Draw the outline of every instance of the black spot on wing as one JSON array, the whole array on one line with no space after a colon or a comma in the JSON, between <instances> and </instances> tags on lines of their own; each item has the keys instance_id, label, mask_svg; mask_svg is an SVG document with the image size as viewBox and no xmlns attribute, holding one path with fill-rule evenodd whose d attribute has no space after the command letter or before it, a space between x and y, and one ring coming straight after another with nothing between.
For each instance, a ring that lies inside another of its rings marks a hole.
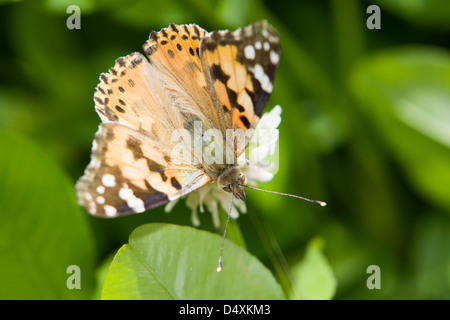
<instances>
[{"instance_id":1,"label":"black spot on wing","mask_svg":"<svg viewBox=\"0 0 450 320\"><path fill-rule=\"evenodd\" d=\"M121 67L123 67L125 64L125 62L123 57L116 59L116 63Z\"/></svg>"},{"instance_id":2,"label":"black spot on wing","mask_svg":"<svg viewBox=\"0 0 450 320\"><path fill-rule=\"evenodd\" d=\"M112 112L112 110L108 107L106 107L105 110L107 118L111 121L113 121L117 122L119 119L117 115Z\"/></svg>"},{"instance_id":3,"label":"black spot on wing","mask_svg":"<svg viewBox=\"0 0 450 320\"><path fill-rule=\"evenodd\" d=\"M123 113L125 113L125 110L119 106L117 105L116 104L115 108L118 112Z\"/></svg>"},{"instance_id":4,"label":"black spot on wing","mask_svg":"<svg viewBox=\"0 0 450 320\"><path fill-rule=\"evenodd\" d=\"M165 183L167 181L167 177L164 171L159 171L159 173L161 177L161 178Z\"/></svg>"},{"instance_id":5,"label":"black spot on wing","mask_svg":"<svg viewBox=\"0 0 450 320\"><path fill-rule=\"evenodd\" d=\"M104 104L103 100L97 97L94 97L94 99L98 104L103 105Z\"/></svg>"},{"instance_id":6,"label":"black spot on wing","mask_svg":"<svg viewBox=\"0 0 450 320\"><path fill-rule=\"evenodd\" d=\"M164 166L155 161L144 156L143 153L141 146L142 142L137 139L133 137L130 137L127 141L127 146L132 152L135 160L141 159L142 158L146 160L148 168L151 172L159 172L163 181L167 181L167 177L164 172L165 168Z\"/></svg>"},{"instance_id":7,"label":"black spot on wing","mask_svg":"<svg viewBox=\"0 0 450 320\"><path fill-rule=\"evenodd\" d=\"M250 127L250 123L247 117L245 116L240 116L240 119L241 121L248 130Z\"/></svg>"},{"instance_id":8,"label":"black spot on wing","mask_svg":"<svg viewBox=\"0 0 450 320\"><path fill-rule=\"evenodd\" d=\"M217 65L215 64L211 66L211 74L213 79L216 79L226 85L228 80L231 77L225 73L222 69L220 65Z\"/></svg>"},{"instance_id":9,"label":"black spot on wing","mask_svg":"<svg viewBox=\"0 0 450 320\"><path fill-rule=\"evenodd\" d=\"M171 180L171 184L175 189L180 190L182 189L182 187L178 181L175 177L172 177Z\"/></svg>"},{"instance_id":10,"label":"black spot on wing","mask_svg":"<svg viewBox=\"0 0 450 320\"><path fill-rule=\"evenodd\" d=\"M126 142L127 144L127 148L130 149L133 154L135 160L136 159L137 160L143 157L143 155L141 147L141 141L140 141L132 136L128 138Z\"/></svg>"},{"instance_id":11,"label":"black spot on wing","mask_svg":"<svg viewBox=\"0 0 450 320\"><path fill-rule=\"evenodd\" d=\"M170 26L173 31L177 33L179 32L178 27L173 23L171 23Z\"/></svg>"},{"instance_id":12,"label":"black spot on wing","mask_svg":"<svg viewBox=\"0 0 450 320\"><path fill-rule=\"evenodd\" d=\"M104 75L106 74L101 74L100 77L102 81L106 84L108 84L108 80L106 76Z\"/></svg>"}]
</instances>

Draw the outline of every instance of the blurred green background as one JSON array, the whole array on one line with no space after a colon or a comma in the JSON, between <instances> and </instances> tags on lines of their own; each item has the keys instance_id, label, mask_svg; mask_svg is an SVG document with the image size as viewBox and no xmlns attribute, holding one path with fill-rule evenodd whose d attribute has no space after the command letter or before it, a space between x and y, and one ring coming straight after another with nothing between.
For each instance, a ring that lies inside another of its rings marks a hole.
<instances>
[{"instance_id":1,"label":"blurred green background","mask_svg":"<svg viewBox=\"0 0 450 320\"><path fill-rule=\"evenodd\" d=\"M264 18L278 30L282 46L281 62L267 110L279 103L283 109L280 131L280 168L274 179L260 187L326 201L329 206L322 208L294 199L249 190L247 196L248 213L237 220L247 248L272 270L280 282L303 259L308 243L316 243L331 268L337 284L331 295L334 299L450 299L450 41L450 3L445 0L421 1L378 0L373 2L351 0L309 1L207 0L123 1L89 0L3 1L0 6L0 211L0 299L47 298L54 299L97 298L105 271L115 251L126 242L133 228L148 222L168 222L190 226L190 210L181 202L167 215L161 207L143 214L107 220L90 217L77 206L73 187L89 161L92 139L100 121L94 110L93 95L100 74L114 65L115 59L141 49L150 32L173 24L195 23L207 30L234 29ZM82 290L68 290L65 285L67 277L66 268L74 263L82 269ZM81 8L81 29L68 30L66 8L74 3ZM373 3L381 8L381 29L368 30L366 9ZM369 265L379 265L381 272L381 290L369 290L366 285ZM200 214L201 229L215 231L209 213Z\"/></svg>"}]
</instances>

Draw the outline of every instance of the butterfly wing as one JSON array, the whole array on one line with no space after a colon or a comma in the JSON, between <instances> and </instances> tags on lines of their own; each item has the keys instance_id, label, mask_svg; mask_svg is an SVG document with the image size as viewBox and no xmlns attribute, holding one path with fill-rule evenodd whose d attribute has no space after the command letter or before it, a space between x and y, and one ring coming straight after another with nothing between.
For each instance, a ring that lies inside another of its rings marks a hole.
<instances>
[{"instance_id":1,"label":"butterfly wing","mask_svg":"<svg viewBox=\"0 0 450 320\"><path fill-rule=\"evenodd\" d=\"M203 170L188 166L174 163L174 157L165 145L147 135L119 124L107 123L101 125L94 139L92 154L92 159L85 172L76 185L77 194L79 203L91 214L98 216L111 217L132 213L139 213L178 198L206 184L210 179Z\"/></svg>"},{"instance_id":2,"label":"butterfly wing","mask_svg":"<svg viewBox=\"0 0 450 320\"><path fill-rule=\"evenodd\" d=\"M200 46L200 50L202 58L202 64L205 70L211 91L211 95L216 96L221 103L221 107L232 113L233 127L238 127L244 130L255 127L260 117L272 91L274 77L278 65L280 53L280 44L276 31L265 21L253 23L245 28L232 32L227 30L213 32L203 39Z\"/></svg>"},{"instance_id":3,"label":"butterfly wing","mask_svg":"<svg viewBox=\"0 0 450 320\"><path fill-rule=\"evenodd\" d=\"M219 31L211 33L200 42L200 53L203 66L211 95L216 103L216 109L220 109L231 115L230 120L231 122L227 124L228 128L246 130L255 128L260 118L272 90L275 73L278 66L280 55L280 43L276 31L265 21L253 23L245 28L234 31ZM244 151L249 140L244 144L237 147L235 154L236 158Z\"/></svg>"},{"instance_id":4,"label":"butterfly wing","mask_svg":"<svg viewBox=\"0 0 450 320\"><path fill-rule=\"evenodd\" d=\"M103 122L95 138L91 162L76 187L79 201L91 214L111 216L143 211L179 197L206 184L210 179L200 165L202 159L194 160L198 155L193 153L187 156L191 161L174 161L171 151L181 142L185 143L183 150L192 150L193 124L196 119L212 126L209 113L205 115L204 106L208 105L208 92L203 89L195 91L193 87L202 88L194 84L189 87L174 74L173 66L163 59L171 59L170 55L163 57L157 56L149 63L141 53L134 53L125 57L117 59L114 67L100 76L100 82L94 95L95 107ZM198 73L200 82L202 75L193 64L200 65L198 55L192 60L189 48L183 52L177 51L177 59L187 66L183 72L188 73L192 80ZM174 132L180 132L185 137L178 143L172 139ZM138 140L141 150L148 150L142 154L132 148L137 144L129 142ZM112 188L102 183L105 178L107 183L113 178L116 182ZM152 49L156 54L159 50L155 44Z\"/></svg>"},{"instance_id":5,"label":"butterfly wing","mask_svg":"<svg viewBox=\"0 0 450 320\"><path fill-rule=\"evenodd\" d=\"M227 123L223 121L223 115L221 110L217 110L209 90L204 71L200 58L200 42L209 34L197 25L179 25L171 24L168 28L164 28L159 32L152 32L148 41L144 44L143 48L152 65L158 73L170 82L170 86L166 86L168 92L176 92L176 98L178 101L178 106L186 117L186 123L185 128L191 127L194 121L201 121L204 131L212 128L225 131Z\"/></svg>"}]
</instances>

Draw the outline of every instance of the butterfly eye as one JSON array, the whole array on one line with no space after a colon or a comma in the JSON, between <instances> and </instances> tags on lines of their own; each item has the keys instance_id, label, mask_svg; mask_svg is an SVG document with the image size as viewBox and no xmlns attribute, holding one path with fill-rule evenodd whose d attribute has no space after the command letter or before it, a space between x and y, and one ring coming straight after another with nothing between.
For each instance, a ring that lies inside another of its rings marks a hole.
<instances>
[{"instance_id":1,"label":"butterfly eye","mask_svg":"<svg viewBox=\"0 0 450 320\"><path fill-rule=\"evenodd\" d=\"M228 184L226 185L222 185L222 189L226 192L230 192L232 191L231 186L232 185Z\"/></svg>"}]
</instances>

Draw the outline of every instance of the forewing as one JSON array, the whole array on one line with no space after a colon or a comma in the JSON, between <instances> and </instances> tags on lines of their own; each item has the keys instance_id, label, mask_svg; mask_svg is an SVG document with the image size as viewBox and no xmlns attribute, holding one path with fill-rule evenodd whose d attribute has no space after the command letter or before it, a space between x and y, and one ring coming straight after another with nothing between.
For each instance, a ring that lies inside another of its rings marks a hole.
<instances>
[{"instance_id":1,"label":"forewing","mask_svg":"<svg viewBox=\"0 0 450 320\"><path fill-rule=\"evenodd\" d=\"M272 90L274 77L280 58L280 44L277 32L265 21L253 23L245 28L232 32L227 30L214 32L203 38L200 44L200 54L203 67L213 100L217 102L216 108L224 111L229 114L231 123L227 124L228 128L246 130L256 127ZM238 146L236 154L238 156L242 153L248 142L244 145Z\"/></svg>"},{"instance_id":2,"label":"forewing","mask_svg":"<svg viewBox=\"0 0 450 320\"><path fill-rule=\"evenodd\" d=\"M221 117L221 113L217 112L209 90L202 64L200 58L200 52L199 48L200 42L208 33L197 25L180 25L170 24L169 28L164 28L158 32L152 32L148 40L144 45L143 48L152 65L161 77L163 77L166 83L165 88L177 107L187 119L184 127L192 131L193 121L201 121L204 130L212 128L222 130L226 130L225 123Z\"/></svg>"}]
</instances>

